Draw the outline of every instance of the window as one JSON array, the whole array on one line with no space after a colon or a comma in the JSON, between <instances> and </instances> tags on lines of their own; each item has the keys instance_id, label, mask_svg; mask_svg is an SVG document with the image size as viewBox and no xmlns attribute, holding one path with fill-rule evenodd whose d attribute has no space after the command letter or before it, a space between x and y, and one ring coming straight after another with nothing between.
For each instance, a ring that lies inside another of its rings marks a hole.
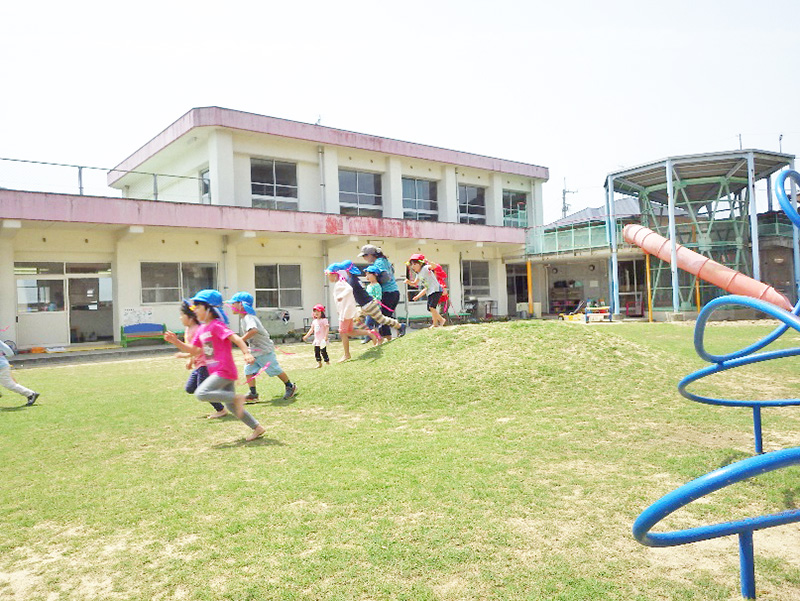
<instances>
[{"instance_id":1,"label":"window","mask_svg":"<svg viewBox=\"0 0 800 601\"><path fill-rule=\"evenodd\" d=\"M255 301L257 307L268 308L302 308L301 279L301 272L300 265L286 264L276 265L255 265Z\"/></svg>"},{"instance_id":2,"label":"window","mask_svg":"<svg viewBox=\"0 0 800 601\"><path fill-rule=\"evenodd\" d=\"M190 298L200 289L216 288L216 264L204 263L141 263L142 303L147 304L158 303L179 302L183 298Z\"/></svg>"},{"instance_id":3,"label":"window","mask_svg":"<svg viewBox=\"0 0 800 601\"><path fill-rule=\"evenodd\" d=\"M462 268L463 289L465 297L486 297L490 296L489 262L483 261L463 261Z\"/></svg>"},{"instance_id":4,"label":"window","mask_svg":"<svg viewBox=\"0 0 800 601\"><path fill-rule=\"evenodd\" d=\"M527 194L523 192L519 192L508 190L503 190L503 225L513 227L527 227L528 220L527 217Z\"/></svg>"},{"instance_id":5,"label":"window","mask_svg":"<svg viewBox=\"0 0 800 601\"><path fill-rule=\"evenodd\" d=\"M339 190L340 214L375 217L382 217L383 213L382 206L382 196L381 175L377 174L357 171L339 170Z\"/></svg>"},{"instance_id":6,"label":"window","mask_svg":"<svg viewBox=\"0 0 800 601\"><path fill-rule=\"evenodd\" d=\"M422 297L417 301L412 300L415 295L419 293L420 290L419 287L406 286L407 298L408 302L416 302L421 303L426 302L426 297ZM440 264L443 269L447 275L448 288L449 288L450 274L449 270L449 266L444 264ZM410 280L417 276L411 270L408 266L407 271Z\"/></svg>"},{"instance_id":7,"label":"window","mask_svg":"<svg viewBox=\"0 0 800 601\"><path fill-rule=\"evenodd\" d=\"M60 262L14 262L14 273L19 276L42 275L64 275L64 263Z\"/></svg>"},{"instance_id":8,"label":"window","mask_svg":"<svg viewBox=\"0 0 800 601\"><path fill-rule=\"evenodd\" d=\"M298 210L298 203L297 166L293 163L280 162L272 160L251 159L251 180L252 206L256 208L262 208L284 210Z\"/></svg>"},{"instance_id":9,"label":"window","mask_svg":"<svg viewBox=\"0 0 800 601\"><path fill-rule=\"evenodd\" d=\"M201 204L211 204L210 176L208 168L200 173L200 196Z\"/></svg>"},{"instance_id":10,"label":"window","mask_svg":"<svg viewBox=\"0 0 800 601\"><path fill-rule=\"evenodd\" d=\"M17 279L17 313L49 311L64 311L64 279L47 280L29 279Z\"/></svg>"},{"instance_id":11,"label":"window","mask_svg":"<svg viewBox=\"0 0 800 601\"><path fill-rule=\"evenodd\" d=\"M403 216L406 219L433 221L438 221L437 183L435 181L407 178L402 178L403 198Z\"/></svg>"},{"instance_id":12,"label":"window","mask_svg":"<svg viewBox=\"0 0 800 601\"><path fill-rule=\"evenodd\" d=\"M458 185L459 223L478 224L486 224L485 196L485 188L465 185Z\"/></svg>"}]
</instances>

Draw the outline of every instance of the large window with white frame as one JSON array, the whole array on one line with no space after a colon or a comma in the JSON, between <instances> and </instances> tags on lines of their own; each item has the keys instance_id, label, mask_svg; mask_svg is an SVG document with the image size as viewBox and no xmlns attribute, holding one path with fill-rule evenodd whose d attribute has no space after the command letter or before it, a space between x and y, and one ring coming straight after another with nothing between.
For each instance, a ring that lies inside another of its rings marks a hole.
<instances>
[{"instance_id":1,"label":"large window with white frame","mask_svg":"<svg viewBox=\"0 0 800 601\"><path fill-rule=\"evenodd\" d=\"M141 265L141 296L143 304L150 304L179 302L183 298L190 298L198 291L203 289L216 288L217 265L213 263L144 262Z\"/></svg>"},{"instance_id":2,"label":"large window with white frame","mask_svg":"<svg viewBox=\"0 0 800 601\"><path fill-rule=\"evenodd\" d=\"M284 210L298 210L297 164L266 159L251 159L251 182L252 206L256 208L262 208Z\"/></svg>"},{"instance_id":3,"label":"large window with white frame","mask_svg":"<svg viewBox=\"0 0 800 601\"><path fill-rule=\"evenodd\" d=\"M489 262L485 261L463 261L462 266L462 272L463 292L466 297L490 297L490 291Z\"/></svg>"},{"instance_id":4,"label":"large window with white frame","mask_svg":"<svg viewBox=\"0 0 800 601\"><path fill-rule=\"evenodd\" d=\"M404 219L434 221L438 220L437 181L409 178L402 178L403 202L403 215Z\"/></svg>"},{"instance_id":5,"label":"large window with white frame","mask_svg":"<svg viewBox=\"0 0 800 601\"><path fill-rule=\"evenodd\" d=\"M485 188L468 185L458 185L459 223L476 224L486 224Z\"/></svg>"},{"instance_id":6,"label":"large window with white frame","mask_svg":"<svg viewBox=\"0 0 800 601\"><path fill-rule=\"evenodd\" d=\"M268 265L255 265L255 298L256 306L263 308L302 308L301 271L301 266L297 264L268 264Z\"/></svg>"},{"instance_id":7,"label":"large window with white frame","mask_svg":"<svg viewBox=\"0 0 800 601\"><path fill-rule=\"evenodd\" d=\"M358 171L339 169L339 192L340 214L374 217L383 217L381 174Z\"/></svg>"},{"instance_id":8,"label":"large window with white frame","mask_svg":"<svg viewBox=\"0 0 800 601\"><path fill-rule=\"evenodd\" d=\"M523 192L508 190L503 189L503 225L505 226L526 228L528 223L527 214L527 194Z\"/></svg>"}]
</instances>

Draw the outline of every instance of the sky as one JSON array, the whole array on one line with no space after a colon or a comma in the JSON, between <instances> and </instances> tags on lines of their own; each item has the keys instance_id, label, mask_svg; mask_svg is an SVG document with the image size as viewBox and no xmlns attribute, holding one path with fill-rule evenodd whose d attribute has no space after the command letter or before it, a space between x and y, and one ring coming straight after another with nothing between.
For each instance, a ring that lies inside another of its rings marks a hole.
<instances>
[{"instance_id":1,"label":"sky","mask_svg":"<svg viewBox=\"0 0 800 601\"><path fill-rule=\"evenodd\" d=\"M545 166L551 179L544 187L544 222L560 218L565 181L571 212L604 204L603 184L607 173L672 156L729 150L745 147L800 154L800 89L798 5L792 0L550 1L535 0L370 2L361 0L272 2L142 1L134 3L42 1L0 4L0 83L0 157L112 168L193 107L217 106ZM0 186L9 187L9 164L0 160Z\"/></svg>"}]
</instances>

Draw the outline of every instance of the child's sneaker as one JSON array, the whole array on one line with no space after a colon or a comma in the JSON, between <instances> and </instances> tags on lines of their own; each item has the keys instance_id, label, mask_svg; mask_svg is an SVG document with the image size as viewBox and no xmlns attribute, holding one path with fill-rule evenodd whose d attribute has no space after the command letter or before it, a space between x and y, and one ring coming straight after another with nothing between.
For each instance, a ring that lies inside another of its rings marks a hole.
<instances>
[{"instance_id":1,"label":"child's sneaker","mask_svg":"<svg viewBox=\"0 0 800 601\"><path fill-rule=\"evenodd\" d=\"M404 323L403 322L400 326L398 336L399 337L397 338L402 337L406 334L407 325Z\"/></svg>"},{"instance_id":2,"label":"child's sneaker","mask_svg":"<svg viewBox=\"0 0 800 601\"><path fill-rule=\"evenodd\" d=\"M250 393L245 396L245 403L248 404L252 404L257 403L259 399L259 395L257 394Z\"/></svg>"},{"instance_id":3,"label":"child's sneaker","mask_svg":"<svg viewBox=\"0 0 800 601\"><path fill-rule=\"evenodd\" d=\"M34 392L28 398L27 403L26 401L26 406L30 406L34 404L39 396L40 396L40 393Z\"/></svg>"},{"instance_id":4,"label":"child's sneaker","mask_svg":"<svg viewBox=\"0 0 800 601\"><path fill-rule=\"evenodd\" d=\"M285 391L285 393L283 397L284 400L287 400L291 398L296 395L297 389L297 385L293 383L291 386L286 386Z\"/></svg>"}]
</instances>

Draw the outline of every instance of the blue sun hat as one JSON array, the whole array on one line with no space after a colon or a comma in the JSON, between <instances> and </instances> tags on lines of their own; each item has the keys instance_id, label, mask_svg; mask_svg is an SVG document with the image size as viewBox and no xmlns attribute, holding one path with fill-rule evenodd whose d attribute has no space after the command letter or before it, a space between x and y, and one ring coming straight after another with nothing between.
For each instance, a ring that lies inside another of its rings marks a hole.
<instances>
[{"instance_id":1,"label":"blue sun hat","mask_svg":"<svg viewBox=\"0 0 800 601\"><path fill-rule=\"evenodd\" d=\"M253 306L254 304L254 299L252 295L246 292L237 292L228 300L224 303L233 305L232 304L237 302L241 302L242 306L246 313L252 315L256 315L256 312Z\"/></svg>"},{"instance_id":2,"label":"blue sun hat","mask_svg":"<svg viewBox=\"0 0 800 601\"><path fill-rule=\"evenodd\" d=\"M382 270L379 266L373 265L371 265L364 269L366 273L371 273L376 275L377 276L381 274Z\"/></svg>"},{"instance_id":3,"label":"blue sun hat","mask_svg":"<svg viewBox=\"0 0 800 601\"><path fill-rule=\"evenodd\" d=\"M196 293L191 300L193 302L202 302L208 304L219 319L228 325L229 321L222 307L223 303L223 298L219 291L212 289L205 289Z\"/></svg>"},{"instance_id":4,"label":"blue sun hat","mask_svg":"<svg viewBox=\"0 0 800 601\"><path fill-rule=\"evenodd\" d=\"M360 269L355 266L351 260L344 261L331 264L325 269L326 273L336 273L344 271L357 275L361 273Z\"/></svg>"}]
</instances>

